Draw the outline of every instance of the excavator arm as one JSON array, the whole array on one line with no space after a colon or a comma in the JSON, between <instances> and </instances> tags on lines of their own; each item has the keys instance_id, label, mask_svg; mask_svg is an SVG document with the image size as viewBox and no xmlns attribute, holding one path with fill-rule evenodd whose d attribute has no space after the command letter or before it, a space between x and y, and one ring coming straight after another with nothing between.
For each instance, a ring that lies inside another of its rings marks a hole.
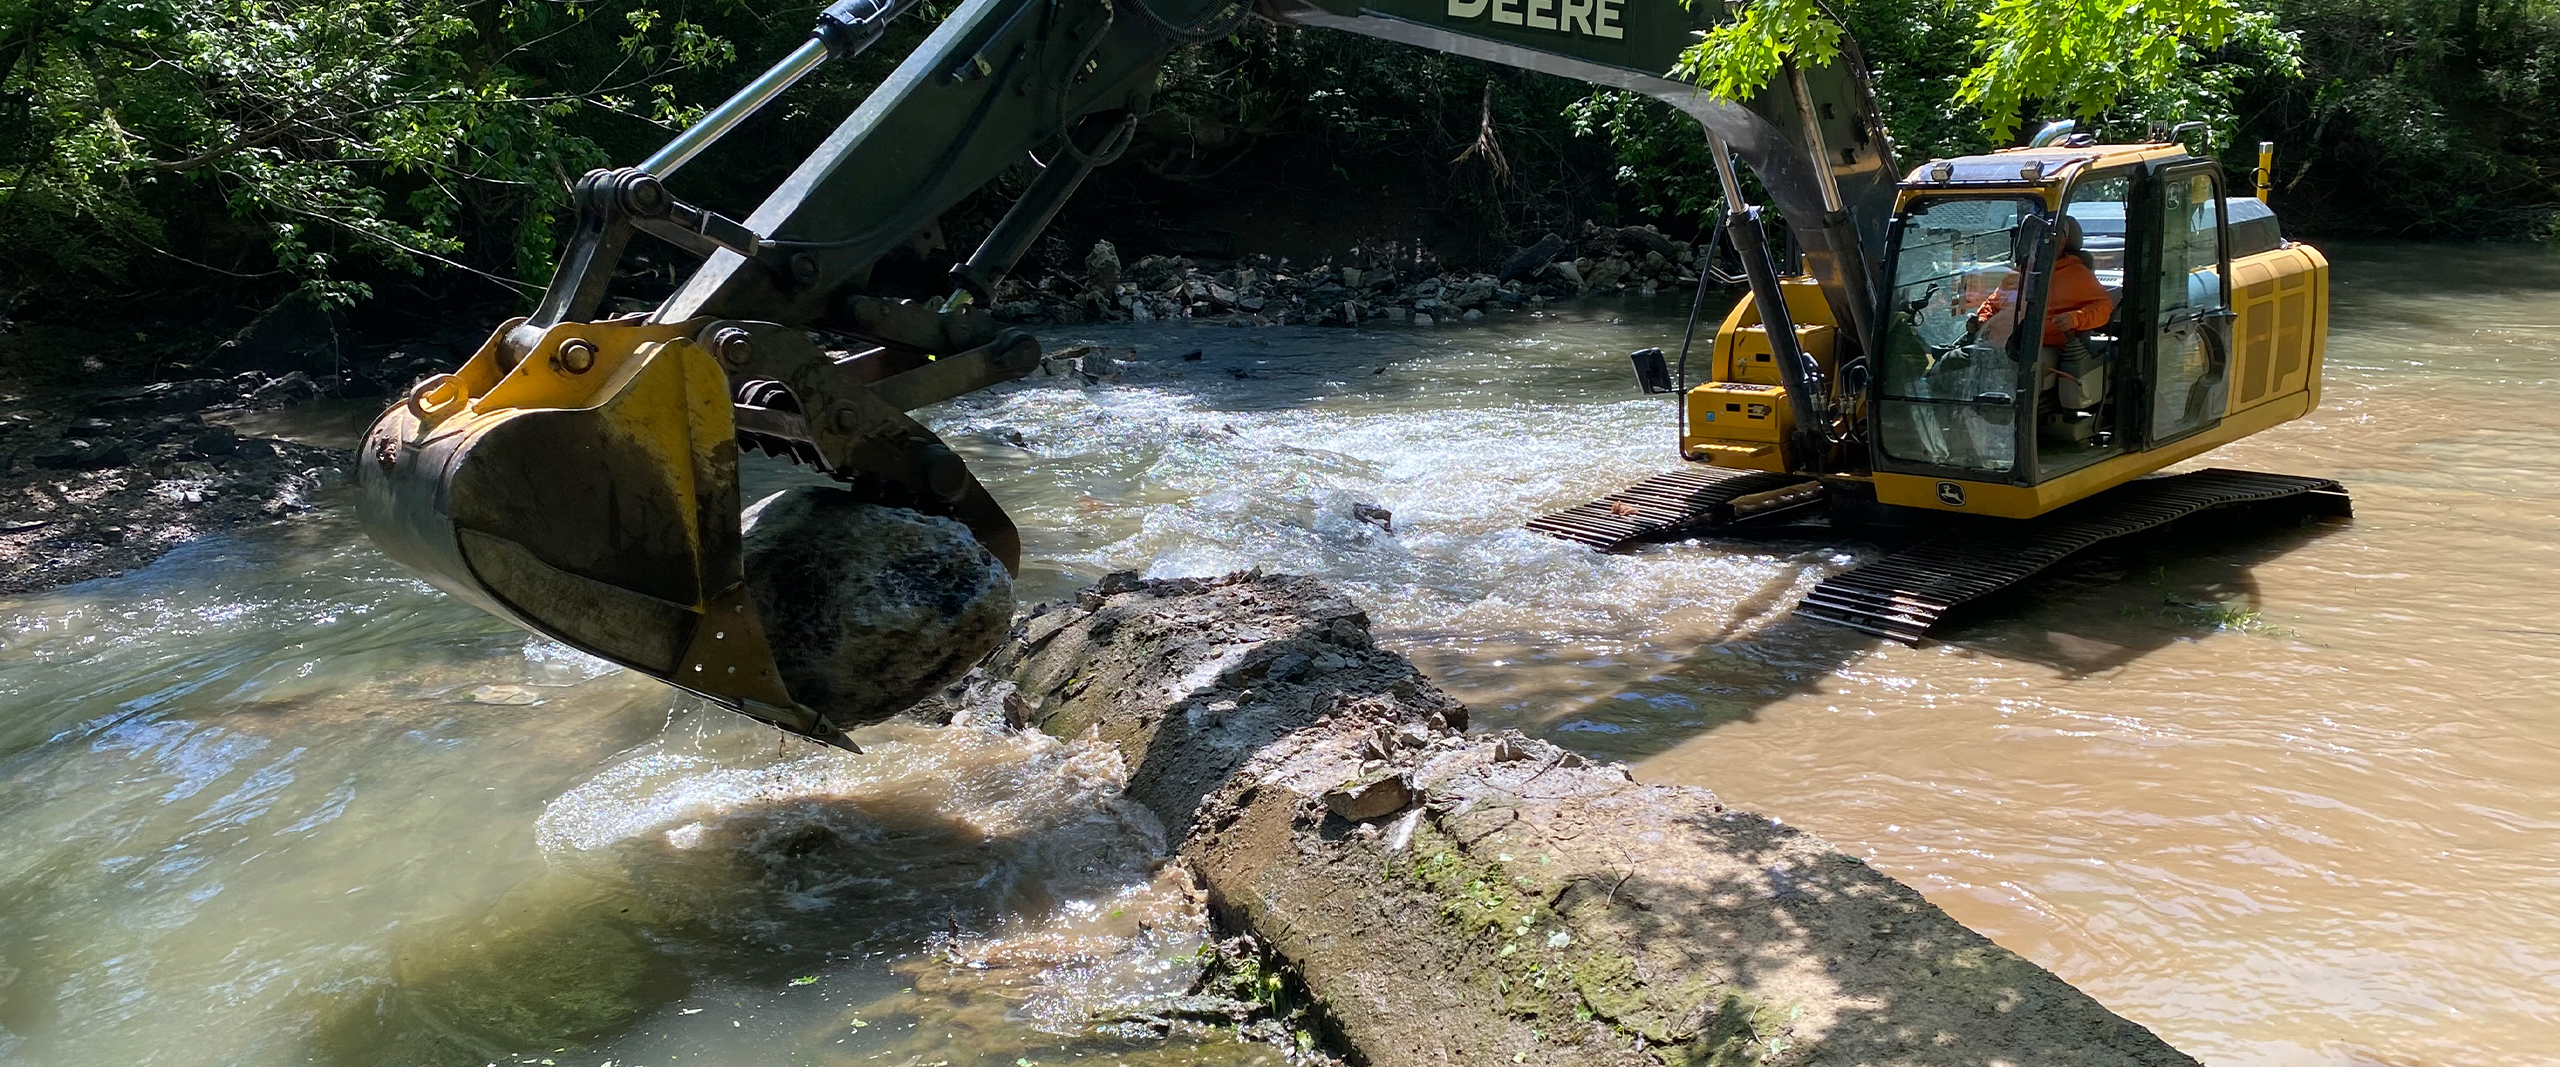
<instances>
[{"instance_id":1,"label":"excavator arm","mask_svg":"<svg viewBox=\"0 0 2560 1067\"><path fill-rule=\"evenodd\" d=\"M1085 178L1126 149L1165 58L1180 47L1229 32L1252 12L1236 0L966 0L745 220L677 199L666 179L818 65L869 47L914 0L841 0L821 14L810 41L642 164L587 174L574 188L578 223L550 286L530 316L503 325L460 370L423 381L372 426L361 468L361 519L384 550L458 597L533 630L795 732L843 744L842 724L797 700L780 677L743 575L737 458L744 447L806 463L877 502L959 519L1010 568L1020 548L1013 525L962 462L909 412L1028 372L1038 364L1038 343L977 309ZM1751 171L1792 230L1839 323L1864 322L1896 171L1853 44L1830 66L1795 70L1747 103L1722 103L1664 75L1702 24L1681 0L1264 0L1266 18L1387 39L1656 96L1696 119L1712 142L1754 294L1774 328L1786 315L1758 223L1727 153ZM949 299L920 303L883 297L877 276L898 249L1028 155L1040 172L972 254L949 271ZM600 319L607 286L629 241L642 233L703 256L701 268L650 314ZM856 338L862 350L832 356L810 339L814 327Z\"/></svg>"},{"instance_id":2,"label":"excavator arm","mask_svg":"<svg viewBox=\"0 0 2560 1067\"><path fill-rule=\"evenodd\" d=\"M1855 42L1843 36L1839 59L1818 68L1787 67L1779 81L1743 103L1717 101L1694 85L1665 76L1708 23L1701 14L1720 5L1657 0L1393 0L1278 1L1275 16L1290 22L1360 34L1639 93L1664 101L1699 123L1722 162L1728 152L1749 168L1806 253L1806 268L1834 298L1838 322L1853 322L1867 314L1855 297L1866 290L1883 244L1899 173ZM1751 201L1728 166L1720 174L1730 210L1743 210Z\"/></svg>"}]
</instances>

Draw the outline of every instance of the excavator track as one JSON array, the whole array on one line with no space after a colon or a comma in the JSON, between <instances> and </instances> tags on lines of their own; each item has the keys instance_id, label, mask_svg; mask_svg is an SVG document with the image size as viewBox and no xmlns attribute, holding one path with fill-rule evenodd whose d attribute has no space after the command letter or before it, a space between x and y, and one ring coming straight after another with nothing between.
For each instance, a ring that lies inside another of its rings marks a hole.
<instances>
[{"instance_id":1,"label":"excavator track","mask_svg":"<svg viewBox=\"0 0 2560 1067\"><path fill-rule=\"evenodd\" d=\"M1770 519L1820 504L1821 483L1800 475L1700 467L1683 468L1650 478L1615 494L1529 521L1527 529L1609 552L1621 551L1643 542L1667 539L1694 532L1709 532L1742 520Z\"/></svg>"},{"instance_id":2,"label":"excavator track","mask_svg":"<svg viewBox=\"0 0 2560 1067\"><path fill-rule=\"evenodd\" d=\"M2201 512L2230 506L2292 502L2305 513L2345 517L2350 505L2344 489L2334 480L2223 469L2137 480L2035 519L1976 521L1932 536L1820 583L1795 609L1798 615L1913 644L1955 608L2011 586L2099 542L2154 529Z\"/></svg>"}]
</instances>

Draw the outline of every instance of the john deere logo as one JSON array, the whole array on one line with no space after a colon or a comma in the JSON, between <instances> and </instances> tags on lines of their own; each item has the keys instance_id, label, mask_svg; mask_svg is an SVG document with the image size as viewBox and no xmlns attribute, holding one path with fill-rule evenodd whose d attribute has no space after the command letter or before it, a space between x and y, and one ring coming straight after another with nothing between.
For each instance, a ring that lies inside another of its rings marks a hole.
<instances>
[{"instance_id":1,"label":"john deere logo","mask_svg":"<svg viewBox=\"0 0 2560 1067\"><path fill-rule=\"evenodd\" d=\"M1450 18L1471 19L1489 16L1491 22L1571 34L1623 41L1626 32L1620 22L1624 0L1448 0L1446 11Z\"/></svg>"},{"instance_id":2,"label":"john deere logo","mask_svg":"<svg viewBox=\"0 0 2560 1067\"><path fill-rule=\"evenodd\" d=\"M1936 496L1943 503L1951 507L1962 507L1965 503L1965 495L1961 484L1948 481L1941 481L1936 484Z\"/></svg>"}]
</instances>

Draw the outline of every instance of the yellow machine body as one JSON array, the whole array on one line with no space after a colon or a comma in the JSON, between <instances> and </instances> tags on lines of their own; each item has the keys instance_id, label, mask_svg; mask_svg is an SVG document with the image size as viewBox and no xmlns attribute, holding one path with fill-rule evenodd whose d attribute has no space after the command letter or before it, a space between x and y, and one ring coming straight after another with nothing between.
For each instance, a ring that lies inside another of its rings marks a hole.
<instances>
[{"instance_id":1,"label":"yellow machine body","mask_svg":"<svg viewBox=\"0 0 2560 1067\"><path fill-rule=\"evenodd\" d=\"M2276 247L2228 259L2229 338L2220 371L2228 391L2214 425L2147 448L2130 449L2030 483L1986 477L1882 470L1847 472L1849 478L1871 481L1878 501L1886 504L2007 518L2032 518L2306 414L2317 405L2328 316L2328 261L2310 246L2285 241ZM1743 470L1816 473L1813 457L1790 455L1787 445L1793 422L1767 333L1754 301L1742 300L1728 313L1717 332L1709 380L1686 392L1681 452L1690 461ZM1956 189L1931 186L1928 166L1915 170L1899 196L1897 218L1919 204L1953 195L2038 200L2047 212L2063 211L2078 178L2125 173L2138 167L2197 162L2173 144L2010 150L1970 160L1995 160L2022 179L2008 184L1972 184ZM1780 283L1802 349L1827 383L1840 381L1835 355L1841 325L1813 279L1796 275ZM1833 397L1837 409L1871 417L1861 396ZM2160 279L2124 279L2124 291Z\"/></svg>"},{"instance_id":2,"label":"yellow machine body","mask_svg":"<svg viewBox=\"0 0 2560 1067\"><path fill-rule=\"evenodd\" d=\"M2298 244L2234 261L2232 387L2221 421L2214 427L2149 450L2129 452L2031 486L1959 479L1962 506L1948 504L1939 484L1950 479L1884 472L1872 474L1878 499L1883 503L2008 518L2034 517L2308 414L2317 405L2328 315L2328 260L2312 247Z\"/></svg>"},{"instance_id":3,"label":"yellow machine body","mask_svg":"<svg viewBox=\"0 0 2560 1067\"><path fill-rule=\"evenodd\" d=\"M1690 389L1684 397L1686 420L1680 444L1683 456L1718 467L1775 472L1792 470L1784 445L1795 424L1767 329L1754 301L1738 301L1718 330L1710 362L1712 380ZM1838 331L1822 289L1811 277L1796 276L1782 280L1780 287L1793 320L1799 346L1828 376L1835 370Z\"/></svg>"}]
</instances>

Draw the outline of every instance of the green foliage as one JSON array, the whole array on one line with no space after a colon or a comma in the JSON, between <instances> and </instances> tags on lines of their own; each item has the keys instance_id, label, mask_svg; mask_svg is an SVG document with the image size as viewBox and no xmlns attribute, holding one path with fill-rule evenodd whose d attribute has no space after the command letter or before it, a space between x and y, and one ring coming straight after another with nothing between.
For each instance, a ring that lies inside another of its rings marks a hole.
<instances>
[{"instance_id":1,"label":"green foliage","mask_svg":"<svg viewBox=\"0 0 2560 1067\"><path fill-rule=\"evenodd\" d=\"M2331 227L2389 234L2437 234L2498 237L2549 236L2560 221L2560 5L2548 0L2276 0L2279 22L2300 38L2303 79L2253 87L2245 140L2271 139L2280 145L2278 198L2302 205Z\"/></svg>"},{"instance_id":2,"label":"green foliage","mask_svg":"<svg viewBox=\"0 0 2560 1067\"><path fill-rule=\"evenodd\" d=\"M1783 63L1793 60L1817 66L1827 65L1838 56L1843 27L1815 0L1750 0L1737 17L1703 33L1700 42L1682 53L1672 74L1702 86L1716 99L1734 101L1745 100L1771 82Z\"/></svg>"},{"instance_id":3,"label":"green foliage","mask_svg":"<svg viewBox=\"0 0 2560 1067\"><path fill-rule=\"evenodd\" d=\"M1992 147L1974 110L1956 99L1956 87L1969 71L1977 19L1972 8L1939 0L1847 0L1840 8L1873 74L1873 85L1888 128L1904 159L1927 159L1982 151Z\"/></svg>"},{"instance_id":4,"label":"green foliage","mask_svg":"<svg viewBox=\"0 0 2560 1067\"><path fill-rule=\"evenodd\" d=\"M1198 153L1278 139L1343 157L1436 153L1474 136L1487 67L1455 57L1332 32L1301 30L1255 21L1228 38L1177 55L1160 79L1153 130L1161 136L1180 128L1185 152ZM1498 72L1500 80L1512 80L1512 72Z\"/></svg>"},{"instance_id":5,"label":"green foliage","mask_svg":"<svg viewBox=\"0 0 2560 1067\"><path fill-rule=\"evenodd\" d=\"M692 115L671 78L729 65L736 49L679 10L547 0L0 0L0 129L0 257L26 277L112 286L142 268L137 256L214 259L210 269L280 277L313 298L348 303L370 292L350 262L414 273L423 261L536 281L550 272L554 219L573 176L608 159L601 129L662 130Z\"/></svg>"},{"instance_id":6,"label":"green foliage","mask_svg":"<svg viewBox=\"0 0 2560 1067\"><path fill-rule=\"evenodd\" d=\"M1566 113L1576 134L1601 139L1612 146L1619 164L1614 175L1622 196L1629 199L1638 214L1659 219L1680 218L1703 219L1719 208L1722 197L1708 146L1696 122L1664 103L1639 93L1600 89L1568 106Z\"/></svg>"},{"instance_id":7,"label":"green foliage","mask_svg":"<svg viewBox=\"0 0 2560 1067\"><path fill-rule=\"evenodd\" d=\"M1968 51L1978 61L1951 87L1929 86L1953 103L1977 110L1988 137L2001 142L2014 135L2023 120L2046 113L2096 120L2130 100L2150 111L2183 108L2216 113L2202 119L2227 118L2232 74L2216 52L2238 42L2257 53L2250 70L2289 75L2296 71L2292 36L2277 28L2273 13L2244 8L2240 0L1902 0L1851 5L1849 18L1863 41L1871 28L1890 39L1915 26L1938 44L1937 57ZM1769 85L1785 62L1830 63L1839 53L1843 28L1817 0L1750 0L1735 18L1708 31L1681 58L1674 72L1720 99L1742 100ZM1950 24L1968 24L1971 32L1958 42L1943 32ZM1913 90L1880 70L1888 92ZM1939 60L1906 55L1934 68Z\"/></svg>"},{"instance_id":8,"label":"green foliage","mask_svg":"<svg viewBox=\"0 0 2560 1067\"><path fill-rule=\"evenodd\" d=\"M344 304L389 284L422 287L487 276L528 292L549 276L571 181L586 168L636 159L804 36L817 3L751 7L738 0L0 0L0 303L44 293L266 302L289 291ZM1904 160L1987 150L2039 120L2070 115L2108 136L2136 135L2153 122L2204 120L2240 166L2256 139L2280 145L2279 203L2290 227L2465 235L2548 234L2560 221L2560 0L1751 0L1683 56L1677 72L1720 97L1766 90L1785 61L1828 62L1855 37ZM1167 69L1140 143L1117 170L1180 186L1270 190L1352 187L1434 190L1430 211L1492 244L1591 218L1695 229L1719 197L1696 124L1659 101L1364 38L1256 24L1182 53ZM681 178L682 194L737 213L772 186L951 6L929 3L859 62L832 65Z\"/></svg>"},{"instance_id":9,"label":"green foliage","mask_svg":"<svg viewBox=\"0 0 2560 1067\"><path fill-rule=\"evenodd\" d=\"M1428 179L1448 192L1439 212L1479 229L1504 232L1567 225L1609 199L1606 145L1577 139L1566 109L1590 92L1585 84L1344 33L1272 25L1256 20L1230 37L1187 50L1168 64L1130 163L1161 179L1190 184L1220 182L1241 190L1285 181L1303 190L1331 183L1376 189L1391 180L1404 187Z\"/></svg>"},{"instance_id":10,"label":"green foliage","mask_svg":"<svg viewBox=\"0 0 2560 1067\"><path fill-rule=\"evenodd\" d=\"M1978 16L1980 62L1957 87L1956 99L1980 108L1993 138L2011 137L2032 104L2092 122L2129 97L2196 98L2187 82L2206 65L2207 54L2236 39L2247 39L2289 75L2296 70L2290 37L2276 29L2271 13L2245 11L2236 0L1993 0Z\"/></svg>"},{"instance_id":11,"label":"green foliage","mask_svg":"<svg viewBox=\"0 0 2560 1067\"><path fill-rule=\"evenodd\" d=\"M1969 11L1939 0L1850 0L1830 6L1863 51L1887 125L1905 158L1926 158L1982 151L1992 147L1970 109L1954 100L1955 87L1968 70L1976 19ZM1617 156L1619 194L1638 213L1659 221L1704 220L1722 201L1709 153L1695 121L1662 102L1631 92L1599 89L1569 109L1576 133L1611 143ZM1749 68L1742 36L1717 38L1712 32L1683 58L1684 69L1693 80L1717 79L1764 88L1776 75L1776 54L1800 54L1791 48L1764 47L1765 67ZM1816 39L1803 53L1810 59L1838 48L1839 26L1822 17L1831 28L1816 34L1812 17L1789 16L1759 21L1758 26L1794 25ZM1709 64L1731 64L1730 69L1709 70Z\"/></svg>"},{"instance_id":12,"label":"green foliage","mask_svg":"<svg viewBox=\"0 0 2560 1067\"><path fill-rule=\"evenodd\" d=\"M2560 237L2560 4L2550 0L1841 0L1824 10L1812 0L1751 0L1736 19L1707 35L1683 58L1680 73L1728 99L1767 86L1784 58L1818 58L1836 39L1826 9L1864 49L1890 132L1907 160L1998 148L2031 124L2069 116L2100 136L2128 140L2162 124L2200 120L2236 171L2253 164L2255 141L2275 141L2281 158L2278 202L2294 232L2347 230L2407 235ZM1697 197L1663 194L1695 183L1691 159L1675 147L1685 124L1666 109L1614 99L1578 110L1581 127L1613 138L1625 167L1621 184L1656 209L1692 210Z\"/></svg>"}]
</instances>

